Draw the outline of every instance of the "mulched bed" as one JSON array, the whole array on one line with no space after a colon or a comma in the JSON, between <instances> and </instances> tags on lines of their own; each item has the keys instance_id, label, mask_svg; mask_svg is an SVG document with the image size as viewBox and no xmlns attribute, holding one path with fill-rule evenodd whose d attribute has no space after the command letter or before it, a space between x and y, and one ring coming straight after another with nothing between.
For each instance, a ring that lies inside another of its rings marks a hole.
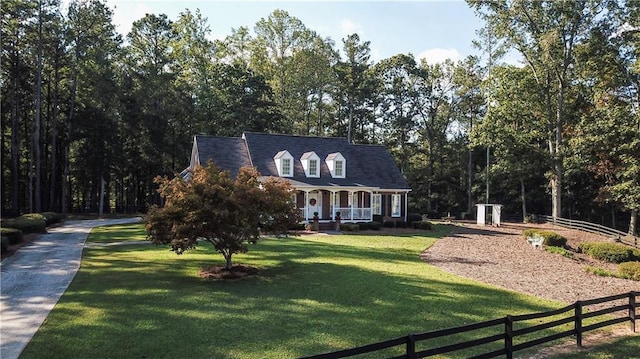
<instances>
[{"instance_id":1,"label":"mulched bed","mask_svg":"<svg viewBox=\"0 0 640 359\"><path fill-rule=\"evenodd\" d=\"M536 249L525 240L522 234L523 230L529 228L536 228L554 231L568 239L567 246L571 249L576 249L581 242L590 241L610 242L609 238L599 235L546 224L505 224L499 228L465 223L455 225L450 235L439 240L431 247L420 255L423 260L442 269L455 274L511 290L570 304L577 301L636 291L640 291L640 282L624 279L599 276L586 271L588 266L597 267L616 272L617 265L596 260L584 254L575 253L572 259L559 254L549 253L541 248Z\"/></svg>"},{"instance_id":2,"label":"mulched bed","mask_svg":"<svg viewBox=\"0 0 640 359\"><path fill-rule=\"evenodd\" d=\"M203 269L199 272L199 276L203 278L210 279L232 279L244 277L258 273L258 269L247 265L234 265L231 269L227 269L223 266L211 266Z\"/></svg>"}]
</instances>

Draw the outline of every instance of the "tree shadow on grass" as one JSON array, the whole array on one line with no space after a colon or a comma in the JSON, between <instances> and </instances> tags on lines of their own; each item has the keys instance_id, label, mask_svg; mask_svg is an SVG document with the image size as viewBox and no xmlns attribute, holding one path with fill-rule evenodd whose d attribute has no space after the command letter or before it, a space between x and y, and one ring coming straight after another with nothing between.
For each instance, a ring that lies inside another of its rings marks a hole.
<instances>
[{"instance_id":1,"label":"tree shadow on grass","mask_svg":"<svg viewBox=\"0 0 640 359\"><path fill-rule=\"evenodd\" d=\"M211 263L213 250L200 250L194 255L156 257L161 249L132 246L90 249L87 253L80 272L44 325L23 353L23 358L42 357L42 353L54 353L52 357L172 358L177 357L210 358L291 358L347 348L403 336L412 332L421 332L467 324L503 316L548 310L549 303L451 276L419 261L419 253L407 251L365 250L356 246L342 245L336 246L299 240L288 240L254 248L238 260L260 268L260 275L229 281L208 281L198 278L194 272ZM451 337L432 343L436 345L449 344Z\"/></svg>"}]
</instances>

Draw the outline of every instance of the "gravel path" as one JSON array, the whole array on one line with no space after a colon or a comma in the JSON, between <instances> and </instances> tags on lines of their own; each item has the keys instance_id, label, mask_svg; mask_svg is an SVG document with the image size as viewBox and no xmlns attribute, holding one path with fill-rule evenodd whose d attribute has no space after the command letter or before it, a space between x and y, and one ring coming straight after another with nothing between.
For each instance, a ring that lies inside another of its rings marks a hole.
<instances>
[{"instance_id":1,"label":"gravel path","mask_svg":"<svg viewBox=\"0 0 640 359\"><path fill-rule=\"evenodd\" d=\"M421 254L422 259L449 272L462 276L508 289L570 304L576 301L590 299L633 291L640 291L640 282L616 278L599 276L586 272L588 265L615 271L616 265L594 260L584 254L576 254L571 258L547 252L543 249L536 249L525 241L521 232L527 228L542 228L551 230L566 237L570 247L575 248L583 241L609 241L606 237L585 232L567 229L550 225L524 224L507 224L500 227L485 227L472 224L455 225L450 235L437 241L434 245Z\"/></svg>"},{"instance_id":2,"label":"gravel path","mask_svg":"<svg viewBox=\"0 0 640 359\"><path fill-rule=\"evenodd\" d=\"M49 229L49 233L41 235L34 241L21 248L15 254L1 261L0 318L1 323L0 344L0 358L5 359L17 358L48 315L73 279L79 267L84 243L92 228L98 226L139 222L141 218L130 218L126 219L67 221L61 226Z\"/></svg>"}]
</instances>

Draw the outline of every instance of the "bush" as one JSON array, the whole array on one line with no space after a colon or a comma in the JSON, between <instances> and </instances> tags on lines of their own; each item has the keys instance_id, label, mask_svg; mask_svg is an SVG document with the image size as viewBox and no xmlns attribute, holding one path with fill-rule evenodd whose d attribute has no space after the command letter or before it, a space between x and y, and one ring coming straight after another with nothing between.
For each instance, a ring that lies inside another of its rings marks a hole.
<instances>
[{"instance_id":1,"label":"bush","mask_svg":"<svg viewBox=\"0 0 640 359\"><path fill-rule=\"evenodd\" d=\"M7 251L9 246L9 241L7 238L3 237L0 239L1 249L0 247L0 252L3 253Z\"/></svg>"},{"instance_id":2,"label":"bush","mask_svg":"<svg viewBox=\"0 0 640 359\"><path fill-rule=\"evenodd\" d=\"M359 230L368 230L369 228L369 223L365 222L358 222L357 224L359 228Z\"/></svg>"},{"instance_id":3,"label":"bush","mask_svg":"<svg viewBox=\"0 0 640 359\"><path fill-rule=\"evenodd\" d=\"M374 230L380 230L382 225L381 226L381 222L374 221L369 223L369 229Z\"/></svg>"},{"instance_id":4,"label":"bush","mask_svg":"<svg viewBox=\"0 0 640 359\"><path fill-rule=\"evenodd\" d=\"M42 215L45 219L45 222L47 227L61 222L64 218L62 214L54 212L43 212Z\"/></svg>"},{"instance_id":5,"label":"bush","mask_svg":"<svg viewBox=\"0 0 640 359\"><path fill-rule=\"evenodd\" d=\"M422 221L422 215L417 213L409 213L407 217L407 222L410 224L415 222Z\"/></svg>"},{"instance_id":6,"label":"bush","mask_svg":"<svg viewBox=\"0 0 640 359\"><path fill-rule=\"evenodd\" d=\"M343 231L350 232L359 230L359 225L355 223L342 223L340 226L340 230Z\"/></svg>"},{"instance_id":7,"label":"bush","mask_svg":"<svg viewBox=\"0 0 640 359\"><path fill-rule=\"evenodd\" d=\"M395 221L392 221L388 220L383 222L383 226L387 228L395 228Z\"/></svg>"},{"instance_id":8,"label":"bush","mask_svg":"<svg viewBox=\"0 0 640 359\"><path fill-rule=\"evenodd\" d=\"M416 229L427 230L431 230L432 228L432 223L428 221L424 220L420 220L422 221L414 222L412 224L412 228Z\"/></svg>"},{"instance_id":9,"label":"bush","mask_svg":"<svg viewBox=\"0 0 640 359\"><path fill-rule=\"evenodd\" d=\"M623 278L629 279L637 281L640 281L640 262L622 262L618 267L618 271L619 275Z\"/></svg>"},{"instance_id":10,"label":"bush","mask_svg":"<svg viewBox=\"0 0 640 359\"><path fill-rule=\"evenodd\" d=\"M383 223L384 221L384 219L382 215L378 215L374 214L372 219L373 219L374 222Z\"/></svg>"},{"instance_id":11,"label":"bush","mask_svg":"<svg viewBox=\"0 0 640 359\"><path fill-rule=\"evenodd\" d=\"M631 262L640 259L640 251L631 249L631 248L622 244L597 242L587 242L579 245L578 251L587 254L596 259L614 263Z\"/></svg>"},{"instance_id":12,"label":"bush","mask_svg":"<svg viewBox=\"0 0 640 359\"><path fill-rule=\"evenodd\" d=\"M544 240L543 244L549 246L559 247L563 247L566 245L567 239L556 233L551 231L542 231L534 229L528 229L523 231L523 235L525 239L536 236L541 236Z\"/></svg>"},{"instance_id":13,"label":"bush","mask_svg":"<svg viewBox=\"0 0 640 359\"><path fill-rule=\"evenodd\" d=\"M396 228L405 228L409 227L409 224L407 222L403 221L396 221L395 226L396 224Z\"/></svg>"},{"instance_id":14,"label":"bush","mask_svg":"<svg viewBox=\"0 0 640 359\"><path fill-rule=\"evenodd\" d=\"M4 228L13 228L21 230L24 234L33 233L46 233L46 224L45 217L40 214L33 213L31 214L26 214L16 218L5 221L4 220L2 224Z\"/></svg>"},{"instance_id":15,"label":"bush","mask_svg":"<svg viewBox=\"0 0 640 359\"><path fill-rule=\"evenodd\" d=\"M0 234L2 239L7 241L8 245L13 245L17 244L21 242L23 238L23 234L21 230L13 228L0 228Z\"/></svg>"},{"instance_id":16,"label":"bush","mask_svg":"<svg viewBox=\"0 0 640 359\"><path fill-rule=\"evenodd\" d=\"M524 218L524 223L532 223L536 224L539 223L543 223L543 222L538 216L534 214L529 214L531 215L526 215Z\"/></svg>"}]
</instances>

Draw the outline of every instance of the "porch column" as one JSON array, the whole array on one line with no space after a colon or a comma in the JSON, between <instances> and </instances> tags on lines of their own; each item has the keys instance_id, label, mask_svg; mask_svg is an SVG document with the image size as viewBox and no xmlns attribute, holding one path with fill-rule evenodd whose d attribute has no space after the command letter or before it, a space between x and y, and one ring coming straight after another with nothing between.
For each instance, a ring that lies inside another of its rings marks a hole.
<instances>
[{"instance_id":1,"label":"porch column","mask_svg":"<svg viewBox=\"0 0 640 359\"><path fill-rule=\"evenodd\" d=\"M305 208L304 206L305 212L305 220L307 220L308 222L309 216L309 209L308 205L309 201L308 194L309 196L309 191L305 190L304 193L305 193L304 198Z\"/></svg>"},{"instance_id":2,"label":"porch column","mask_svg":"<svg viewBox=\"0 0 640 359\"><path fill-rule=\"evenodd\" d=\"M354 218L354 207L353 194L356 192L354 191L349 191L350 213L350 218L353 222Z\"/></svg>"},{"instance_id":3,"label":"porch column","mask_svg":"<svg viewBox=\"0 0 640 359\"><path fill-rule=\"evenodd\" d=\"M407 222L408 220L408 192L405 192L404 196L405 208L404 222Z\"/></svg>"},{"instance_id":4,"label":"porch column","mask_svg":"<svg viewBox=\"0 0 640 359\"><path fill-rule=\"evenodd\" d=\"M372 221L373 221L373 191L367 191L368 194L369 192L369 220Z\"/></svg>"},{"instance_id":5,"label":"porch column","mask_svg":"<svg viewBox=\"0 0 640 359\"><path fill-rule=\"evenodd\" d=\"M330 206L331 220L335 219L336 208L335 203L335 198L336 192L332 190L330 192Z\"/></svg>"}]
</instances>

